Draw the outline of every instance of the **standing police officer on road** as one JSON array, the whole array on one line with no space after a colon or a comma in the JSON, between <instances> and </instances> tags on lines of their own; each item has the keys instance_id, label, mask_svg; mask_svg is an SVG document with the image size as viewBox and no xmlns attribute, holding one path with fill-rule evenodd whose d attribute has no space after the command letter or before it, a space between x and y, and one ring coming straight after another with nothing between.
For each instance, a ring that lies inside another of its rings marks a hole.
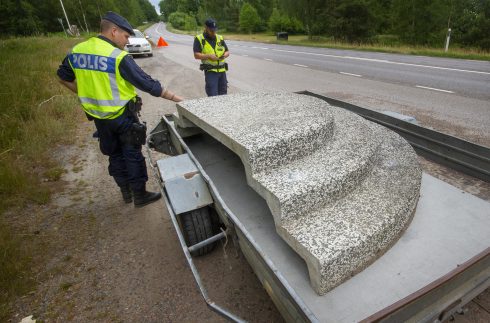
<instances>
[{"instance_id":1,"label":"standing police officer on road","mask_svg":"<svg viewBox=\"0 0 490 323\"><path fill-rule=\"evenodd\" d=\"M200 69L204 71L205 75L205 89L208 96L224 95L227 94L227 84L226 71L228 70L228 66L225 60L229 55L229 50L222 36L217 34L216 35L217 25L214 19L207 19L205 23L205 29L202 34L196 35L193 47L194 55L195 59L201 60Z\"/></svg>"},{"instance_id":2,"label":"standing police officer on road","mask_svg":"<svg viewBox=\"0 0 490 323\"><path fill-rule=\"evenodd\" d=\"M57 71L61 83L77 94L89 120L94 120L100 141L100 148L102 153L109 156L109 173L120 188L125 203L131 203L134 196L134 206L140 207L158 200L162 194L146 191L146 183L148 178L145 160L141 150L146 140L146 126L138 121L138 113L141 108L141 99L137 96L135 87L156 97L160 97L177 102L183 99L169 91L162 88L161 84L145 73L123 49L128 42L129 35L134 35L133 28L126 19L113 12L108 12L101 20L100 34L75 46L65 58Z\"/></svg>"}]
</instances>

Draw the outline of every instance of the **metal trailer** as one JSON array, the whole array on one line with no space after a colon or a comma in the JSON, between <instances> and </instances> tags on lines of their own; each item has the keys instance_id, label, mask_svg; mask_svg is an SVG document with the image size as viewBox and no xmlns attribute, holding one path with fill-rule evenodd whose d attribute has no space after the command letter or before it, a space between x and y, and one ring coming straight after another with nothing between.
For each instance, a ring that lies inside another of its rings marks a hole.
<instances>
[{"instance_id":1,"label":"metal trailer","mask_svg":"<svg viewBox=\"0 0 490 323\"><path fill-rule=\"evenodd\" d=\"M243 165L235 154L205 133L182 138L173 123L171 115L166 115L149 135L148 148L173 156L150 162L160 183L163 196L182 248L204 300L211 309L231 321L242 322L241 318L214 302L209 296L192 258L206 254L217 241L225 237L232 239L240 249L284 319L289 322L405 322L442 322L463 311L463 306L490 286L490 203L463 192L427 174L423 174L421 196L411 225L396 244L370 266L323 296L318 296L310 287L306 264L276 233L272 217L265 201L247 185ZM489 168L489 159L481 156L490 152L487 148L479 147L479 168ZM400 128L403 121L390 120ZM441 152L437 152L436 157L441 159ZM470 167L473 173L476 167Z\"/></svg>"}]
</instances>

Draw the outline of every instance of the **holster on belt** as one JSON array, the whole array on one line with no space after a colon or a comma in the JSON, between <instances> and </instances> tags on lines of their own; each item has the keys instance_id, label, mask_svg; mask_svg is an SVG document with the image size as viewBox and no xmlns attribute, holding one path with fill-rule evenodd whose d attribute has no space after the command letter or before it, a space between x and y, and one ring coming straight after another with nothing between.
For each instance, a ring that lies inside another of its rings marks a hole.
<instances>
[{"instance_id":1,"label":"holster on belt","mask_svg":"<svg viewBox=\"0 0 490 323\"><path fill-rule=\"evenodd\" d=\"M139 118L142 105L142 99L138 96L136 96L135 101L131 100L127 103L126 108L130 114L134 117L135 121L131 125L129 129L123 134L121 136L121 140L127 144L134 145L142 145L146 144L146 132L147 128L145 122L140 122Z\"/></svg>"},{"instance_id":2,"label":"holster on belt","mask_svg":"<svg viewBox=\"0 0 490 323\"><path fill-rule=\"evenodd\" d=\"M134 101L132 100L131 100L126 104L126 108L137 121L139 122L140 113L142 106L142 101L141 97L137 96L136 96Z\"/></svg>"}]
</instances>

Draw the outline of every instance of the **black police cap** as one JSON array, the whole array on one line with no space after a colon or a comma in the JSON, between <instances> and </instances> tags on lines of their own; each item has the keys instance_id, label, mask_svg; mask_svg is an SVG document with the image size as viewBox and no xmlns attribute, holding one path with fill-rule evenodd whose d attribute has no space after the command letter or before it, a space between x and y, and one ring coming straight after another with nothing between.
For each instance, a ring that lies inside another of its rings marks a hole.
<instances>
[{"instance_id":1,"label":"black police cap","mask_svg":"<svg viewBox=\"0 0 490 323\"><path fill-rule=\"evenodd\" d=\"M133 30L133 28L127 20L123 17L111 11L109 11L101 18L110 21L122 29L126 31L131 35L134 36L135 34Z\"/></svg>"},{"instance_id":2,"label":"black police cap","mask_svg":"<svg viewBox=\"0 0 490 323\"><path fill-rule=\"evenodd\" d=\"M217 24L215 20L211 18L209 18L205 21L205 25L212 30L214 30L218 29L218 28Z\"/></svg>"}]
</instances>

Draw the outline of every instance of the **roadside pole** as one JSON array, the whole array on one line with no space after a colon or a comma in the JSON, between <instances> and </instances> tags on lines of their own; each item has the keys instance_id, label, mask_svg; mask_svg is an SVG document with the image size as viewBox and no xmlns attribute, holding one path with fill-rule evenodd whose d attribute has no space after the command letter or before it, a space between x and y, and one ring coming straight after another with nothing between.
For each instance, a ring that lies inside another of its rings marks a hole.
<instances>
[{"instance_id":1,"label":"roadside pole","mask_svg":"<svg viewBox=\"0 0 490 323\"><path fill-rule=\"evenodd\" d=\"M71 26L67 16L67 14L64 7L62 0L60 0L60 3L66 19L68 25L68 29L71 33Z\"/></svg>"},{"instance_id":2,"label":"roadside pole","mask_svg":"<svg viewBox=\"0 0 490 323\"><path fill-rule=\"evenodd\" d=\"M87 35L89 32L88 26L87 24L85 15L81 2L81 0L79 0L79 3L82 14L86 29Z\"/></svg>"},{"instance_id":3,"label":"roadside pole","mask_svg":"<svg viewBox=\"0 0 490 323\"><path fill-rule=\"evenodd\" d=\"M60 23L62 27L62 29L64 32L66 37L68 37L68 35L64 27L63 23L62 18L57 18Z\"/></svg>"},{"instance_id":4,"label":"roadside pole","mask_svg":"<svg viewBox=\"0 0 490 323\"><path fill-rule=\"evenodd\" d=\"M449 45L450 41L451 32L451 28L448 28L447 36L446 39L445 48L445 52L449 51L448 50Z\"/></svg>"}]
</instances>

